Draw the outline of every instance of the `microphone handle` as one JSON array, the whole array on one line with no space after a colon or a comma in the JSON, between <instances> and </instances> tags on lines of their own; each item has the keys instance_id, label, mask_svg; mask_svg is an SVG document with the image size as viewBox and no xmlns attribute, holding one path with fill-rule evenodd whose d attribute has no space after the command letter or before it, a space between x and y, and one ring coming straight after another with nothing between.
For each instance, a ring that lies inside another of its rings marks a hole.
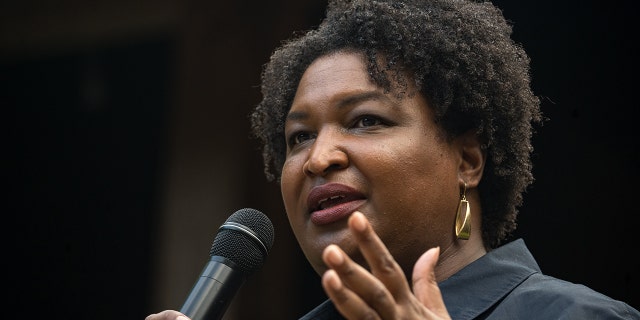
<instances>
[{"instance_id":1,"label":"microphone handle","mask_svg":"<svg viewBox=\"0 0 640 320\"><path fill-rule=\"evenodd\" d=\"M230 267L235 265L232 261L220 256L212 256L210 260L205 266L200 277L194 286L182 307L180 311L193 320L217 320L221 319L238 289L244 282L246 278L243 273Z\"/></svg>"}]
</instances>

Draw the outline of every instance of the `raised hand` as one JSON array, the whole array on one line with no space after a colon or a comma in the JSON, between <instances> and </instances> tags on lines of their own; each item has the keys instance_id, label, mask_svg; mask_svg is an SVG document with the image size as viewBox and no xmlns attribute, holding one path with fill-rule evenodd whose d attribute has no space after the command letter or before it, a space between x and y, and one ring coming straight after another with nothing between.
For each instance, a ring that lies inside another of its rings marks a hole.
<instances>
[{"instance_id":1,"label":"raised hand","mask_svg":"<svg viewBox=\"0 0 640 320\"><path fill-rule=\"evenodd\" d=\"M353 261L337 245L330 245L323 251L323 259L329 269L324 274L322 278L322 284L325 291L341 314L349 319L450 319L435 278L434 270L439 254L439 248L433 248L425 252L416 263L412 274L413 293L402 269L396 262L384 244L374 231L365 216L359 212L354 212L349 219L348 226L371 270L367 270Z\"/></svg>"}]
</instances>

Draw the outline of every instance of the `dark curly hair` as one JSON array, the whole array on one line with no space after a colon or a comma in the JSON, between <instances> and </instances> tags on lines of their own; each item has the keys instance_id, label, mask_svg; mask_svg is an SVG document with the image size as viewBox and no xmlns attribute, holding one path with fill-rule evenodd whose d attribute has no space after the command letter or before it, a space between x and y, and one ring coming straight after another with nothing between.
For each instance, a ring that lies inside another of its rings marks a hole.
<instances>
[{"instance_id":1,"label":"dark curly hair","mask_svg":"<svg viewBox=\"0 0 640 320\"><path fill-rule=\"evenodd\" d=\"M273 53L262 74L262 100L251 115L253 134L262 142L265 172L269 180L279 180L286 155L284 122L302 75L308 66L319 57L341 50L355 51L363 54L372 81L389 92L406 84L401 75L408 74L434 109L437 121L450 139L473 129L480 138L487 156L483 178L478 186L483 210L482 227L484 244L491 249L497 247L515 230L518 208L522 203L522 194L533 181L531 159L533 125L541 122L540 100L532 93L529 71L529 58L521 46L511 39L512 29L500 10L490 3L459 0L389 0L385 1L357 0L329 1L325 18L317 29L295 35Z\"/></svg>"}]
</instances>

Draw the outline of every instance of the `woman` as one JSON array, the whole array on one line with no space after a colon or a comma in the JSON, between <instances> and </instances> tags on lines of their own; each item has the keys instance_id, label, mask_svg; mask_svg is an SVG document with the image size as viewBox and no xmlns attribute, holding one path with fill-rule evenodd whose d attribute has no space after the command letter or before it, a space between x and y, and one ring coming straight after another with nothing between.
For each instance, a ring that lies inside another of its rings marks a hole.
<instances>
[{"instance_id":1,"label":"woman","mask_svg":"<svg viewBox=\"0 0 640 320\"><path fill-rule=\"evenodd\" d=\"M491 4L454 0L414 1L354 1L331 1L324 21L318 28L288 42L274 52L263 73L263 99L252 115L253 132L264 144L265 170L268 178L279 181L288 218L302 250L320 276L329 300L307 314L303 319L440 319L605 318L640 319L640 313L625 303L610 298L585 287L543 275L522 240L503 243L516 227L517 208L521 205L523 192L533 180L530 159L532 126L541 120L538 100L530 88L529 60L522 48L510 39L511 29L498 9ZM179 312L165 311L147 319L175 319Z\"/></svg>"}]
</instances>

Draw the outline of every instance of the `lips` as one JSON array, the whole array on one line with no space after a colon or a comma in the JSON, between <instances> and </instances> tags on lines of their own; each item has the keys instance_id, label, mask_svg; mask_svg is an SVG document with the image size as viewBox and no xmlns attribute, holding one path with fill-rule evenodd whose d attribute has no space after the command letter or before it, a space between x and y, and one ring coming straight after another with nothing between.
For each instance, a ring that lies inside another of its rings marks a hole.
<instances>
[{"instance_id":1,"label":"lips","mask_svg":"<svg viewBox=\"0 0 640 320\"><path fill-rule=\"evenodd\" d=\"M366 200L365 196L356 190L348 186L336 183L332 183L314 187L308 195L307 203L312 222L317 225L322 225L332 223L343 219L347 217L361 206Z\"/></svg>"}]
</instances>

